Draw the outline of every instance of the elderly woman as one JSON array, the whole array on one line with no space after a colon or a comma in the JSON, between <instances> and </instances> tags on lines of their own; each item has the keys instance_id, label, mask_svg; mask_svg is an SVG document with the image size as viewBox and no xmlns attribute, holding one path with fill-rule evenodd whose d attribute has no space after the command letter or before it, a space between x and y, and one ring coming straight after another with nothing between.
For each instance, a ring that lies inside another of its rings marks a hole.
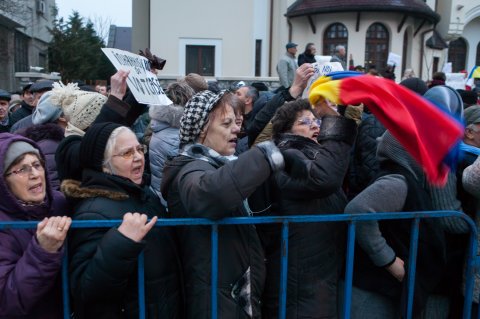
<instances>
[{"instance_id":1,"label":"elderly woman","mask_svg":"<svg viewBox=\"0 0 480 319\"><path fill-rule=\"evenodd\" d=\"M60 272L63 253L63 244L72 220L64 215L68 210L65 199L61 193L52 190L45 170L44 157L37 146L29 139L3 132L0 136L0 171L3 175L0 179L0 190L2 197L0 204L0 221L40 221L36 229L0 230L0 318L62 318L62 303L60 279Z\"/></svg>"},{"instance_id":2,"label":"elderly woman","mask_svg":"<svg viewBox=\"0 0 480 319\"><path fill-rule=\"evenodd\" d=\"M139 144L134 133L128 128L112 123L103 123L91 126L81 141L79 158L84 168L82 181L66 180L62 183L62 190L76 201L73 218L80 220L101 220L124 219L119 227L81 230L72 233L70 244L71 255L70 270L70 278L76 318L138 318L138 285L137 264L139 255L143 250L145 259L145 278L146 312L147 318L180 318L181 301L176 250L169 228L152 228L163 211L158 198L150 191L143 178L146 146Z\"/></svg>"},{"instance_id":3,"label":"elderly woman","mask_svg":"<svg viewBox=\"0 0 480 319\"><path fill-rule=\"evenodd\" d=\"M174 217L184 218L191 217L201 217L213 219L247 216L251 213L246 200L272 173L283 167L283 157L271 142L257 145L237 158L233 156L237 142L237 135L240 129L236 122L234 108L239 101L234 94L222 91L217 94L210 91L203 91L193 96L186 105L180 124L180 138L181 148L179 156L166 163L161 190L168 203L169 212ZM218 318L260 318L260 302L265 276L264 257L259 237L254 226L249 225L220 226L218 253ZM208 318L211 314L211 260L210 227L202 226L180 228L178 234L185 284L187 318Z\"/></svg>"},{"instance_id":4,"label":"elderly woman","mask_svg":"<svg viewBox=\"0 0 480 319\"><path fill-rule=\"evenodd\" d=\"M298 161L306 163L305 177L301 179L295 178L282 172L275 175L272 181L272 213L276 215L342 214L347 201L341 186L348 167L350 150L356 134L356 122L341 116L323 101L315 106L315 113L323 116L321 120L315 116L308 100L296 100L285 104L278 109L272 121L272 128L274 141L283 154L293 157ZM343 260L343 226L339 224L319 223L304 223L290 225L286 318L337 318L336 299L337 283ZM267 278L264 295L263 318L278 318L278 311L281 243L281 228L277 225L260 225L259 229L262 241L265 245L267 264Z\"/></svg>"}]
</instances>

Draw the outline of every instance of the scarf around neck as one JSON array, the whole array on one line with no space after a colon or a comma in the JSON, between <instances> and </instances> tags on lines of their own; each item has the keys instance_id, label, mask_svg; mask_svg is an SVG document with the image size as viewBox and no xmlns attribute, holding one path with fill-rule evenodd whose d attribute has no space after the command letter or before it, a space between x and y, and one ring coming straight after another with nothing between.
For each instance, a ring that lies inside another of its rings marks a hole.
<instances>
[{"instance_id":1,"label":"scarf around neck","mask_svg":"<svg viewBox=\"0 0 480 319\"><path fill-rule=\"evenodd\" d=\"M209 163L215 167L218 168L222 166L228 162L233 161L237 159L237 157L233 155L227 156L223 156L214 150L199 143L189 144L185 146L180 154L191 158L200 160L205 161Z\"/></svg>"}]
</instances>

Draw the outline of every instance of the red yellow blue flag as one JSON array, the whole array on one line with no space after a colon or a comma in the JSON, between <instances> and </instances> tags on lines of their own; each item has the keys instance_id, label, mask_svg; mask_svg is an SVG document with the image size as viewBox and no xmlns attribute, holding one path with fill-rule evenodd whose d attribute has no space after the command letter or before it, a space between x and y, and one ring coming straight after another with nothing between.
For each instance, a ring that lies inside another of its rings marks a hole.
<instances>
[{"instance_id":1,"label":"red yellow blue flag","mask_svg":"<svg viewBox=\"0 0 480 319\"><path fill-rule=\"evenodd\" d=\"M429 181L436 185L445 185L449 169L453 164L454 153L458 152L458 146L463 136L464 130L463 124L421 96L389 79L380 78L356 72L347 71L345 72L335 72L322 77L311 85L309 97L310 103L314 106L322 97L341 105L357 105L363 102L378 119L406 149L411 155L423 168Z\"/></svg>"}]
</instances>

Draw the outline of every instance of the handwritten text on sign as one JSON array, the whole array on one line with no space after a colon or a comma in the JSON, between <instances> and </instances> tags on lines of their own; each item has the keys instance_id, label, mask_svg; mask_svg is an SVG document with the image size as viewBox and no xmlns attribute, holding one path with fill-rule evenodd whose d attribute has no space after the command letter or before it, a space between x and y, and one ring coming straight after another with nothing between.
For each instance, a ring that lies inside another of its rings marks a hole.
<instances>
[{"instance_id":1,"label":"handwritten text on sign","mask_svg":"<svg viewBox=\"0 0 480 319\"><path fill-rule=\"evenodd\" d=\"M110 60L117 70L129 70L130 72L127 81L128 85L138 102L146 104L157 105L168 105L173 103L165 94L155 74L150 71L150 65L148 61L145 57L122 50L110 48L102 48L103 52Z\"/></svg>"}]
</instances>

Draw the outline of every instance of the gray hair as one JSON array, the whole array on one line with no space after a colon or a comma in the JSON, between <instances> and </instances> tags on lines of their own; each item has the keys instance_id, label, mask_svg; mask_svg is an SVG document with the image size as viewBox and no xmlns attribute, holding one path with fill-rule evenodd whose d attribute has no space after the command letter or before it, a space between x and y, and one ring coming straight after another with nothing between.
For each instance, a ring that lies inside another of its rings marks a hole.
<instances>
[{"instance_id":1,"label":"gray hair","mask_svg":"<svg viewBox=\"0 0 480 319\"><path fill-rule=\"evenodd\" d=\"M335 48L335 53L341 52L340 51L341 49L345 50L345 46L341 45L337 45Z\"/></svg>"},{"instance_id":2,"label":"gray hair","mask_svg":"<svg viewBox=\"0 0 480 319\"><path fill-rule=\"evenodd\" d=\"M107 171L112 174L116 174L115 173L111 164L111 160L113 156L113 152L119 135L124 132L130 132L134 135L135 135L133 131L129 128L125 126L115 128L110 135L105 148L104 155L104 159L102 164L103 168L107 170Z\"/></svg>"},{"instance_id":3,"label":"gray hair","mask_svg":"<svg viewBox=\"0 0 480 319\"><path fill-rule=\"evenodd\" d=\"M246 93L246 97L250 97L252 99L252 103L253 105L258 98L259 98L259 94L257 89L255 87L251 86L245 86L249 89L248 90Z\"/></svg>"}]
</instances>

